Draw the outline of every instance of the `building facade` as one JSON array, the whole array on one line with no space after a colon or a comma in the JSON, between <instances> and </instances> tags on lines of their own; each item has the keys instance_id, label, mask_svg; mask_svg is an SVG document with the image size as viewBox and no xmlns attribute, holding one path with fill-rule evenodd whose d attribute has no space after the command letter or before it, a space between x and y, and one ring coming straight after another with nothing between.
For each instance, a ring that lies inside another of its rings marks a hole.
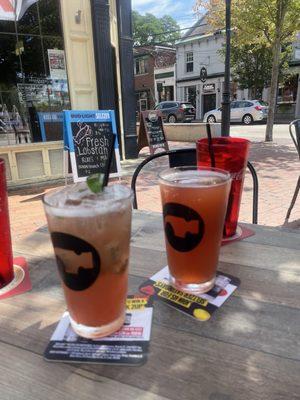
<instances>
[{"instance_id":1,"label":"building facade","mask_svg":"<svg viewBox=\"0 0 300 400\"><path fill-rule=\"evenodd\" d=\"M160 46L146 46L142 47L136 47L134 50L134 76L136 99L136 110L139 112L149 109L153 109L158 102L164 99L170 100L174 100L175 92L175 73L174 68L176 57L176 50L172 48Z\"/></svg>"},{"instance_id":2,"label":"building facade","mask_svg":"<svg viewBox=\"0 0 300 400\"><path fill-rule=\"evenodd\" d=\"M69 109L114 109L116 113L120 150L122 158L134 158L137 154L137 143L135 119L135 101L133 72L131 0L18 0L8 0L0 4L0 156L6 160L9 181L46 180L51 177L58 177L62 175L62 128L61 111Z\"/></svg>"},{"instance_id":3,"label":"building facade","mask_svg":"<svg viewBox=\"0 0 300 400\"><path fill-rule=\"evenodd\" d=\"M219 53L224 44L224 33L220 31L214 33L210 33L211 30L204 15L176 44L176 72L177 100L191 102L196 109L196 118L201 119L207 110L220 106L222 99L222 90L224 79L224 63Z\"/></svg>"},{"instance_id":4,"label":"building facade","mask_svg":"<svg viewBox=\"0 0 300 400\"><path fill-rule=\"evenodd\" d=\"M206 16L203 16L176 44L176 84L177 100L190 102L196 107L196 118L201 119L207 111L217 108L221 106L224 81L224 75L225 67L223 58L221 52L225 45L225 31L213 31L207 22ZM293 44L293 55L290 65L290 71L291 75L287 81L279 85L277 101L279 105L278 110L281 103L288 104L292 114L295 107L299 79L300 57L300 37ZM240 90L236 82L231 82L231 100L252 99L251 90L249 89ZM268 88L264 88L262 96L263 100L268 101Z\"/></svg>"}]
</instances>

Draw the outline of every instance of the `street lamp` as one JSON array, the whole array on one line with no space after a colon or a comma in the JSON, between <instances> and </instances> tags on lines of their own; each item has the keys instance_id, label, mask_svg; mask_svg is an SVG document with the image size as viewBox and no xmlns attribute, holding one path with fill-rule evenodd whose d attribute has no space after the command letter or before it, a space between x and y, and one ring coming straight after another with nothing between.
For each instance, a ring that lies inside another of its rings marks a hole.
<instances>
[{"instance_id":1,"label":"street lamp","mask_svg":"<svg viewBox=\"0 0 300 400\"><path fill-rule=\"evenodd\" d=\"M230 52L231 30L231 0L225 0L226 4L226 42L225 65L225 74L223 95L222 106L221 132L221 136L229 136L230 132Z\"/></svg>"}]
</instances>

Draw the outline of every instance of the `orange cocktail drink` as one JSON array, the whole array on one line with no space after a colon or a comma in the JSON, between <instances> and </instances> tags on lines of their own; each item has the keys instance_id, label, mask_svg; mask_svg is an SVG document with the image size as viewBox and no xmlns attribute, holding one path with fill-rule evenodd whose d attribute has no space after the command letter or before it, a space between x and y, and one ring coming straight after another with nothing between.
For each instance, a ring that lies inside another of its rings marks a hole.
<instances>
[{"instance_id":1,"label":"orange cocktail drink","mask_svg":"<svg viewBox=\"0 0 300 400\"><path fill-rule=\"evenodd\" d=\"M59 272L72 326L76 333L86 338L97 338L109 335L120 328L123 324L125 316L125 305L127 293L129 247L131 228L131 190L121 185L113 185L105 188L103 193L95 194L91 193L84 183L66 187L62 190L45 195L44 205Z\"/></svg>"},{"instance_id":2,"label":"orange cocktail drink","mask_svg":"<svg viewBox=\"0 0 300 400\"><path fill-rule=\"evenodd\" d=\"M231 180L228 172L212 168L182 167L184 168L174 168L163 171L159 176L163 213L166 247L171 283L178 289L194 293L202 293L211 289L214 285L225 217Z\"/></svg>"}]
</instances>

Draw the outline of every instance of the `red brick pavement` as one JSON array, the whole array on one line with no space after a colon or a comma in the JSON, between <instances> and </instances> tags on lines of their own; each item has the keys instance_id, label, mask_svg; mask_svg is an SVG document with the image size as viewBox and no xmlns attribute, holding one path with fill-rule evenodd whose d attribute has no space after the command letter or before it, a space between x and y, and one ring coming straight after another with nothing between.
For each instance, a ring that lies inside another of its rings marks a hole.
<instances>
[{"instance_id":1,"label":"red brick pavement","mask_svg":"<svg viewBox=\"0 0 300 400\"><path fill-rule=\"evenodd\" d=\"M282 143L274 143L254 142L251 149L250 158L256 169L259 180L259 224L271 226L278 226L284 223L286 211L290 203L299 174L300 166L297 154L291 143L287 140ZM9 203L12 237L15 242L42 226L46 224L41 198L45 190L33 188L29 190L24 190L9 194ZM157 170L167 165L165 160L159 159L148 166L138 179L138 201L140 210L161 211L159 193L157 185ZM252 208L251 204L252 188L252 177L247 173L240 215L240 221L251 222ZM300 196L291 214L292 227L300 227ZM130 184L131 175L122 179L123 183ZM182 147L184 144L173 143L171 147ZM126 163L126 167L131 172L134 166L128 167L131 163ZM192 144L185 144L186 147ZM147 154L144 150L143 155ZM51 190L47 187L46 191Z\"/></svg>"}]
</instances>

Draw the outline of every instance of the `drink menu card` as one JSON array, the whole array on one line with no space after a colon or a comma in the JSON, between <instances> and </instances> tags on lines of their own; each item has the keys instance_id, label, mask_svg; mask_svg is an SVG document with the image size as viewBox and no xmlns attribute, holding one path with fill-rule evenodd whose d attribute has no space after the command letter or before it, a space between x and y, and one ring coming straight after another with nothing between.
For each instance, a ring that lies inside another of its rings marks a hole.
<instances>
[{"instance_id":1,"label":"drink menu card","mask_svg":"<svg viewBox=\"0 0 300 400\"><path fill-rule=\"evenodd\" d=\"M53 334L47 347L44 354L45 360L51 361L92 363L126 365L140 365L146 362L149 346L153 313L152 300L149 296L133 295L127 297L127 309L125 322L122 328L110 336L96 340L82 338L75 333L70 324L69 313L65 312Z\"/></svg>"},{"instance_id":2,"label":"drink menu card","mask_svg":"<svg viewBox=\"0 0 300 400\"><path fill-rule=\"evenodd\" d=\"M192 317L197 320L204 321L209 320L212 314L221 307L224 303L232 294L236 290L240 283L240 280L230 275L219 272L217 274L215 285L209 292L199 295L195 295L178 290L171 285L169 281L169 271L168 266L166 266L147 281L142 284L139 289L144 294L152 295L156 299L161 301Z\"/></svg>"}]
</instances>

